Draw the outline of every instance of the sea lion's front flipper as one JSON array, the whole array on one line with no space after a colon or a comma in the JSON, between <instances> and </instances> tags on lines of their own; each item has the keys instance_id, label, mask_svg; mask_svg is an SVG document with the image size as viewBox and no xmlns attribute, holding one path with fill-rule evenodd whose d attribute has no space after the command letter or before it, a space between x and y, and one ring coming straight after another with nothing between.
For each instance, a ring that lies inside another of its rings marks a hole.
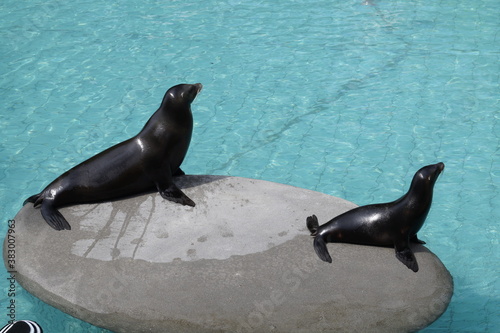
<instances>
[{"instance_id":1,"label":"sea lion's front flipper","mask_svg":"<svg viewBox=\"0 0 500 333\"><path fill-rule=\"evenodd\" d=\"M413 252L409 247L410 246L407 245L403 246L396 246L395 251L396 249L396 257L404 264L410 269L414 272L417 272L419 269L418 264Z\"/></svg>"},{"instance_id":2,"label":"sea lion's front flipper","mask_svg":"<svg viewBox=\"0 0 500 333\"><path fill-rule=\"evenodd\" d=\"M185 175L185 172L179 168L178 168L176 172L173 175L173 177L181 176Z\"/></svg>"},{"instance_id":3,"label":"sea lion's front flipper","mask_svg":"<svg viewBox=\"0 0 500 333\"><path fill-rule=\"evenodd\" d=\"M420 244L426 244L426 242L419 239L418 238L416 234L414 236L410 238L410 242Z\"/></svg>"},{"instance_id":4,"label":"sea lion's front flipper","mask_svg":"<svg viewBox=\"0 0 500 333\"><path fill-rule=\"evenodd\" d=\"M54 206L52 200L44 199L41 205L41 213L46 222L53 228L56 230L71 230L71 227L67 221L63 216Z\"/></svg>"},{"instance_id":5,"label":"sea lion's front flipper","mask_svg":"<svg viewBox=\"0 0 500 333\"><path fill-rule=\"evenodd\" d=\"M158 190L160 194L164 199L185 205L192 206L190 207L195 207L195 204L193 200L192 200L179 189L175 184L171 183L171 185L164 189L158 188Z\"/></svg>"},{"instance_id":6,"label":"sea lion's front flipper","mask_svg":"<svg viewBox=\"0 0 500 333\"><path fill-rule=\"evenodd\" d=\"M149 171L153 174L152 178L157 189L160 194L164 199L177 203L194 207L195 205L194 201L188 197L177 187L173 181L173 176L181 175L185 173L179 168L173 173L171 173L170 165L166 165L162 168L164 171L160 173L159 172Z\"/></svg>"}]
</instances>

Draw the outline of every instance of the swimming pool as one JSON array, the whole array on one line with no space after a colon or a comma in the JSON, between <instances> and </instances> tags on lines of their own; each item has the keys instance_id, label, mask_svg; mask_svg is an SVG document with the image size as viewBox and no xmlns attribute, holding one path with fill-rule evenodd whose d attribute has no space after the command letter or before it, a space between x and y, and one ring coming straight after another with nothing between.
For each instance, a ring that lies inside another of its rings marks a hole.
<instances>
[{"instance_id":1,"label":"swimming pool","mask_svg":"<svg viewBox=\"0 0 500 333\"><path fill-rule=\"evenodd\" d=\"M15 216L27 196L37 192L66 169L108 147L137 133L159 104L166 88L181 82L202 82L205 88L193 105L195 124L191 146L182 168L188 173L230 175L262 179L319 191L362 204L393 200L406 191L414 171L426 164L443 161L447 167L435 186L434 204L419 237L440 257L455 279L455 293L447 312L424 332L490 332L500 325L499 260L498 240L500 159L499 88L500 58L499 8L493 0L462 2L447 0L430 3L423 1L373 1L374 5L363 5L363 1L248 1L238 0L101 2L93 0L70 3L55 0L23 2L8 0L1 2L0 123L3 135L0 164L1 234L7 230L7 221ZM32 319L54 332L108 332L73 318L37 300L19 287L16 296L18 319ZM1 305L7 301L7 287L2 284ZM2 282L8 275L1 269Z\"/></svg>"}]
</instances>

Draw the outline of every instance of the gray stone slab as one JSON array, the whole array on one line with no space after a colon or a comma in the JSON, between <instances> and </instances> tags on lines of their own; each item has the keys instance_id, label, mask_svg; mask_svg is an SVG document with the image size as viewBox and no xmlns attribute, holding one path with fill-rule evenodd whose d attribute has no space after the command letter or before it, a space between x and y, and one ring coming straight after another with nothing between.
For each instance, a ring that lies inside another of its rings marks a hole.
<instances>
[{"instance_id":1,"label":"gray stone slab","mask_svg":"<svg viewBox=\"0 0 500 333\"><path fill-rule=\"evenodd\" d=\"M320 193L277 183L234 177L210 176L185 176L177 178L177 184L197 205L193 208L165 201L156 193L120 201L91 205L81 205L60 209L73 228L69 231L55 231L44 222L39 211L30 205L24 206L15 218L17 280L25 289L48 304L85 321L118 332L408 332L428 326L445 311L453 291L452 278L439 259L423 246L413 247L421 270L415 274L396 259L393 249L343 244L328 244L333 264L321 262L313 251L312 240L305 226L306 217L314 213L323 222L355 206L350 202Z\"/></svg>"}]
</instances>

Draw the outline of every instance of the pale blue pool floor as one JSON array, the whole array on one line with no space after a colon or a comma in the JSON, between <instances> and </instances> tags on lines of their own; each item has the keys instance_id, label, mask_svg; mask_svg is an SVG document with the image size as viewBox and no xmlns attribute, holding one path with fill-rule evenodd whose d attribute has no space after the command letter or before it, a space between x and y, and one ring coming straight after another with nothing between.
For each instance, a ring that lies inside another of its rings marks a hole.
<instances>
[{"instance_id":1,"label":"pale blue pool floor","mask_svg":"<svg viewBox=\"0 0 500 333\"><path fill-rule=\"evenodd\" d=\"M499 137L500 10L493 0L462 4L446 0L430 4L424 1L374 1L375 6L363 6L361 0L335 3L328 1L222 1L147 3L136 1L115 4L90 1L72 4L56 1L23 3L8 0L0 3L0 56L0 126L3 137L0 148L0 185L2 234L24 200L68 168L98 152L137 133L158 106L167 87L182 82L201 82L206 86L193 105L195 124L191 147L182 168L188 173L232 175L269 180L315 190L362 204L393 200L407 190L413 173L423 165L443 161L447 168L436 184L433 207L420 234L430 250L438 255L454 277L455 293L448 311L424 332L494 332L500 324L498 225L500 214L499 178L500 174ZM19 287L16 297L18 319L33 319L55 332L104 332L43 304ZM0 303L7 301L7 285L1 284ZM8 274L2 271L0 278L4 280Z\"/></svg>"}]
</instances>

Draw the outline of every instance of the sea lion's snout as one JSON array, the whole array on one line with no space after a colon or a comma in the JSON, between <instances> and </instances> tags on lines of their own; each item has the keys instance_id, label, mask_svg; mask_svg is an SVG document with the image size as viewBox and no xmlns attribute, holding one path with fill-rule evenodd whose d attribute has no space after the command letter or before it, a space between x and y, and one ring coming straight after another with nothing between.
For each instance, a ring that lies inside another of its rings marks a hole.
<instances>
[{"instance_id":1,"label":"sea lion's snout","mask_svg":"<svg viewBox=\"0 0 500 333\"><path fill-rule=\"evenodd\" d=\"M193 85L197 87L197 93L198 95L201 91L203 87L204 86L200 83L197 83Z\"/></svg>"}]
</instances>

